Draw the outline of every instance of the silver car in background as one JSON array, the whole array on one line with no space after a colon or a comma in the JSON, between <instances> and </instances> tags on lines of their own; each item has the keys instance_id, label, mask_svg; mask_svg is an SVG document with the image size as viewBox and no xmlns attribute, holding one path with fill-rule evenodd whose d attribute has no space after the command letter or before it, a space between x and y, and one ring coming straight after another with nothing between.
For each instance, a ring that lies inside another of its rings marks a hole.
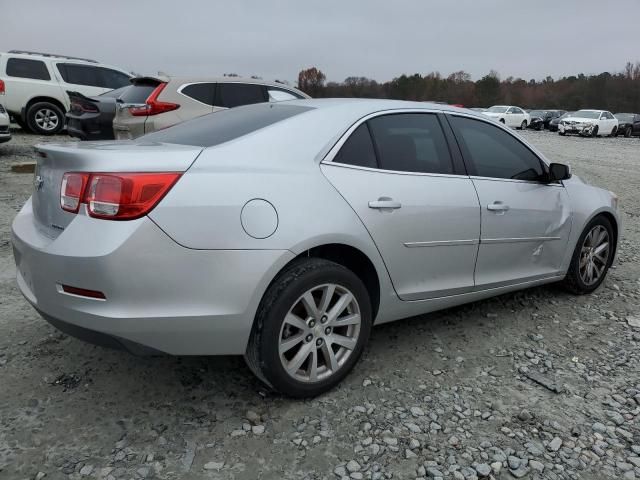
<instances>
[{"instance_id":1,"label":"silver car in background","mask_svg":"<svg viewBox=\"0 0 640 480\"><path fill-rule=\"evenodd\" d=\"M177 355L243 354L250 368L262 381L285 394L298 397L317 395L336 385L351 370L364 348L372 326L550 282L561 282L574 293L590 293L600 285L613 261L620 232L616 195L572 177L566 165L553 163L511 130L467 109L402 101L327 99L251 105L209 115L130 141L39 146L33 195L14 220L12 228L18 285L26 298L49 322L66 332L99 344L121 347L136 353L161 352Z\"/></svg>"},{"instance_id":2,"label":"silver car in background","mask_svg":"<svg viewBox=\"0 0 640 480\"><path fill-rule=\"evenodd\" d=\"M310 98L305 93L284 84L237 77L177 77L159 76L157 77L138 77L131 80L132 86L117 100L115 117L113 121L114 138L129 140L171 126L186 120L234 107L265 102L274 102Z\"/></svg>"}]
</instances>

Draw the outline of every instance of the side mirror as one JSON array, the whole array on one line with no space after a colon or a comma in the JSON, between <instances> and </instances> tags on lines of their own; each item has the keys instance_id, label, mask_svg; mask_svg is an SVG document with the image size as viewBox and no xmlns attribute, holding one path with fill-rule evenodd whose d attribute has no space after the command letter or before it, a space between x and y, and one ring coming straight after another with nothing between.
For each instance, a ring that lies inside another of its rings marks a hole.
<instances>
[{"instance_id":1,"label":"side mirror","mask_svg":"<svg viewBox=\"0 0 640 480\"><path fill-rule=\"evenodd\" d=\"M568 165L557 163L551 163L549 166L549 181L560 181L570 179L572 175L570 167Z\"/></svg>"}]
</instances>

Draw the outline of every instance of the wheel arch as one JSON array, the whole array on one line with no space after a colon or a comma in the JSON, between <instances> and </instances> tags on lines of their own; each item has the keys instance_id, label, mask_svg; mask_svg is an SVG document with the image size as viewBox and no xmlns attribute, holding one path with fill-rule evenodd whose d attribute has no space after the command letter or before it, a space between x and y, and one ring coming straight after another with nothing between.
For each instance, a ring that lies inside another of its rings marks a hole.
<instances>
[{"instance_id":1,"label":"wheel arch","mask_svg":"<svg viewBox=\"0 0 640 480\"><path fill-rule=\"evenodd\" d=\"M23 118L26 118L26 115L31 106L39 102L46 102L51 103L55 105L60 108L63 114L66 114L67 110L62 102L52 97L46 96L37 96L30 99L25 106L24 111Z\"/></svg>"}]
</instances>

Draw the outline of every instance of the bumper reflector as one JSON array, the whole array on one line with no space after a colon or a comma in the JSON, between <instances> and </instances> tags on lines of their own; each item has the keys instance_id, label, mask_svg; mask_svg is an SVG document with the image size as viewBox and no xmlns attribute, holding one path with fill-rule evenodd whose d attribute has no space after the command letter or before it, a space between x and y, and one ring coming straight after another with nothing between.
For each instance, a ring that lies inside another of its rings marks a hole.
<instances>
[{"instance_id":1,"label":"bumper reflector","mask_svg":"<svg viewBox=\"0 0 640 480\"><path fill-rule=\"evenodd\" d=\"M63 292L68 294L96 299L105 300L106 298L103 292L92 290L86 289L65 285L60 285Z\"/></svg>"}]
</instances>

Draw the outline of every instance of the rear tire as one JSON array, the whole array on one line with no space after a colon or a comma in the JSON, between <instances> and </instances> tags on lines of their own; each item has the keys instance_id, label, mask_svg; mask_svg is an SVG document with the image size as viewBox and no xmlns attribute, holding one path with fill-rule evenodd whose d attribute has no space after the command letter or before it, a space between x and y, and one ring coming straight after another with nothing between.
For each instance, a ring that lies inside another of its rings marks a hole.
<instances>
[{"instance_id":1,"label":"rear tire","mask_svg":"<svg viewBox=\"0 0 640 480\"><path fill-rule=\"evenodd\" d=\"M248 366L261 381L283 394L295 398L313 397L330 390L344 379L357 362L368 340L372 323L372 311L369 295L362 281L351 271L339 264L318 258L305 258L295 262L278 276L268 289L260 303L245 356Z\"/></svg>"},{"instance_id":2,"label":"rear tire","mask_svg":"<svg viewBox=\"0 0 640 480\"><path fill-rule=\"evenodd\" d=\"M589 222L579 238L575 248L567 275L563 281L564 287L575 294L586 294L595 291L604 280L613 260L613 256L615 249L615 239L611 223L606 217L599 215ZM606 246L603 246L606 241ZM589 276L590 271L592 276Z\"/></svg>"},{"instance_id":3,"label":"rear tire","mask_svg":"<svg viewBox=\"0 0 640 480\"><path fill-rule=\"evenodd\" d=\"M558 132L560 136L564 136L567 134L564 132L560 131Z\"/></svg>"},{"instance_id":4,"label":"rear tire","mask_svg":"<svg viewBox=\"0 0 640 480\"><path fill-rule=\"evenodd\" d=\"M38 102L29 107L26 115L27 125L32 132L42 135L51 135L59 133L64 126L65 118L63 111L55 104L48 102Z\"/></svg>"},{"instance_id":5,"label":"rear tire","mask_svg":"<svg viewBox=\"0 0 640 480\"><path fill-rule=\"evenodd\" d=\"M624 135L625 138L627 138L631 137L632 133L632 129L631 127L627 127L625 130Z\"/></svg>"}]
</instances>

